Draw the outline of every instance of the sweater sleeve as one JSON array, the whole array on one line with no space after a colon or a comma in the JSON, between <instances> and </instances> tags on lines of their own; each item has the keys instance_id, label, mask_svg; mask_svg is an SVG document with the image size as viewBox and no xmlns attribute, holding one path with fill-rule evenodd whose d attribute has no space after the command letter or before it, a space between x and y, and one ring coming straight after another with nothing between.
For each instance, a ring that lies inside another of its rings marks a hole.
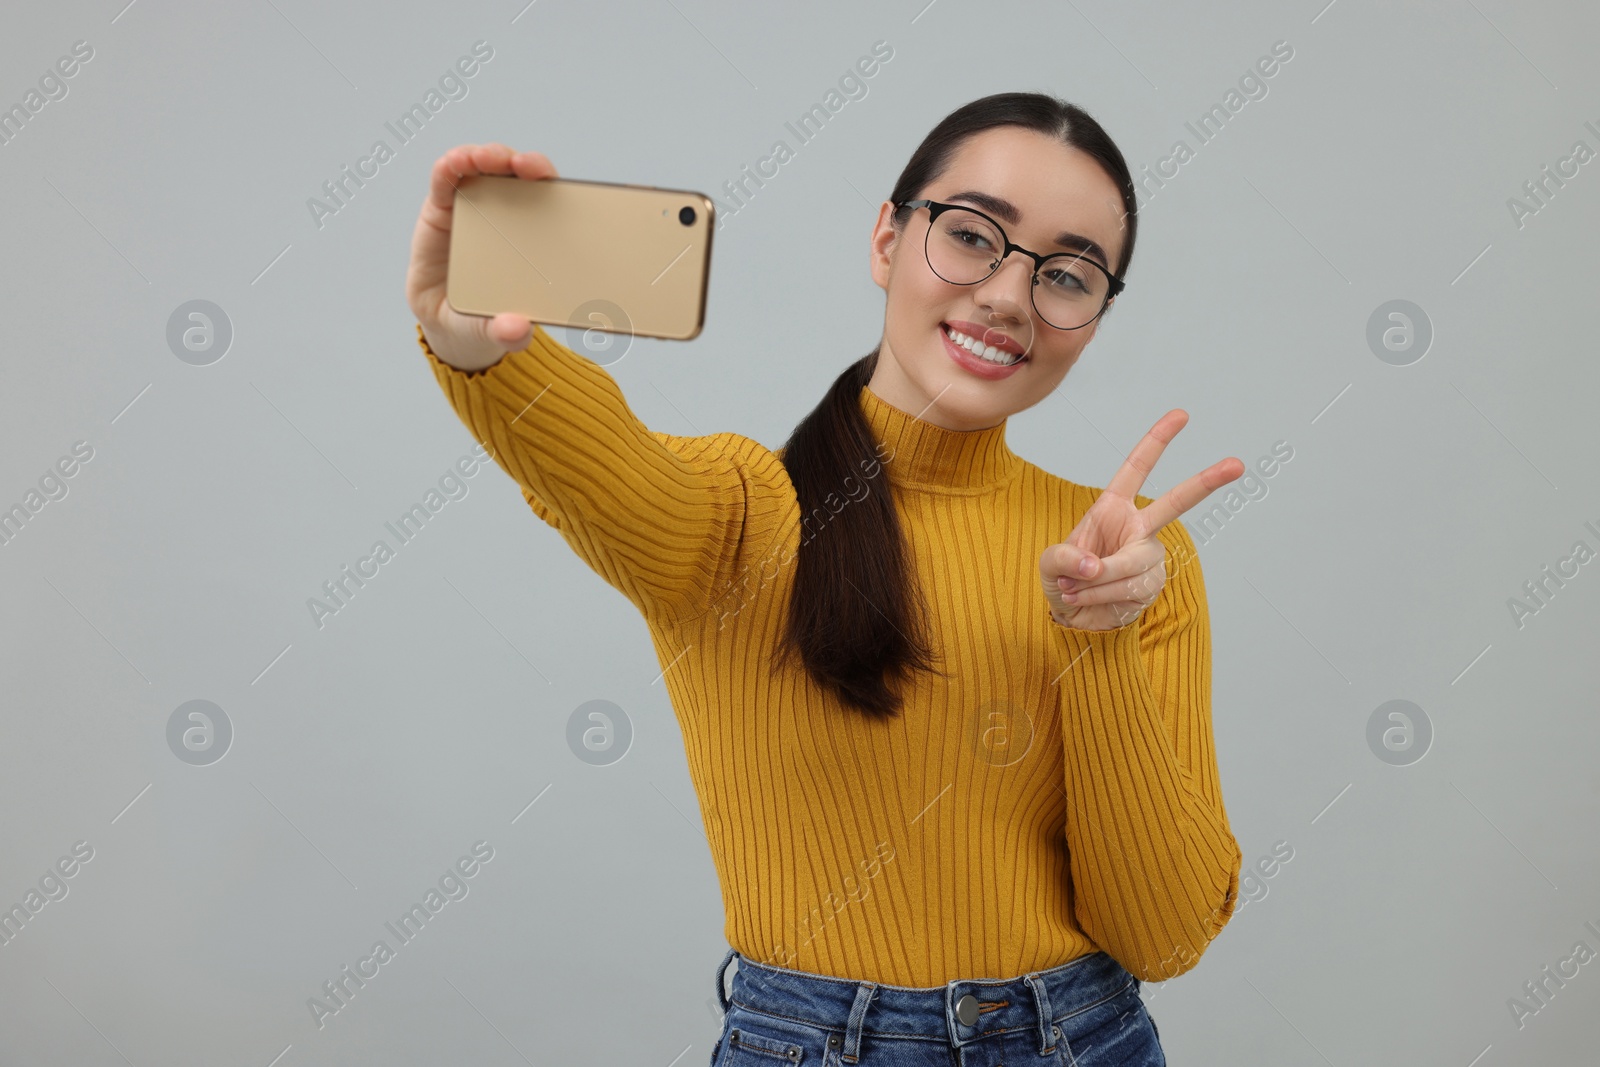
<instances>
[{"instance_id":1,"label":"sweater sleeve","mask_svg":"<svg viewBox=\"0 0 1600 1067\"><path fill-rule=\"evenodd\" d=\"M1236 906L1242 853L1230 829L1221 794L1210 714L1210 629L1202 572L1192 537L1180 521L1173 521L1156 534L1167 548L1166 583L1156 600L1128 625L1109 631L1084 631L1057 625L1069 665L1060 681L1067 803L1066 827L1076 920L1092 940L1141 981L1163 981L1190 970L1231 917Z\"/></svg>"},{"instance_id":2,"label":"sweater sleeve","mask_svg":"<svg viewBox=\"0 0 1600 1067\"><path fill-rule=\"evenodd\" d=\"M732 456L711 437L677 437L650 431L630 410L616 381L603 367L555 340L537 323L529 346L484 369L468 372L446 363L432 351L418 323L418 341L453 409L498 465L516 481L534 514L559 531L580 558L648 618L681 620L706 609L718 578L732 570L745 518L745 482Z\"/></svg>"}]
</instances>

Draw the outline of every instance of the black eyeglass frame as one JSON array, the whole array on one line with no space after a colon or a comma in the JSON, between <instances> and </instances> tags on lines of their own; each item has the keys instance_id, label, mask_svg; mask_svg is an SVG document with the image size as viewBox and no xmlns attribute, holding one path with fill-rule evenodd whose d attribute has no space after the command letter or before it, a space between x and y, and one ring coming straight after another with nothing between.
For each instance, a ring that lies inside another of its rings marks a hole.
<instances>
[{"instance_id":1,"label":"black eyeglass frame","mask_svg":"<svg viewBox=\"0 0 1600 1067\"><path fill-rule=\"evenodd\" d=\"M1049 323L1053 328L1066 330L1081 329L1091 324L1103 314L1110 302L1126 288L1125 282L1095 260L1083 253L1059 252L1044 255L1034 252L1012 242L1002 225L984 212L970 206L947 203L924 199L896 202L896 206L914 209L928 207L930 225L924 241L924 257L933 269L926 244L931 238L932 225L944 211L956 209L973 213L986 220L1000 233L1004 246L989 274L977 281L967 283L951 282L935 271L936 275L949 284L964 285L976 285L994 275L1012 251L1019 252L1031 259L1034 265L1030 280L1030 302L1041 319L1047 322L1033 298L1034 287L1039 283L1038 275L1047 260L1060 256L1072 256L1092 265L1106 275L1109 285L1107 296L1100 310L1086 322L1076 327L1057 327Z\"/></svg>"}]
</instances>

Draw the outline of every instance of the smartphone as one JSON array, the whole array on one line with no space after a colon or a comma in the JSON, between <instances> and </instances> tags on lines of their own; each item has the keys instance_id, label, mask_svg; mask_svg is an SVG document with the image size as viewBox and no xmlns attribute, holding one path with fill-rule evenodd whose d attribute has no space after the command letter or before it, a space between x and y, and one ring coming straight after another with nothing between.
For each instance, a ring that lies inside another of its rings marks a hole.
<instances>
[{"instance_id":1,"label":"smartphone","mask_svg":"<svg viewBox=\"0 0 1600 1067\"><path fill-rule=\"evenodd\" d=\"M696 337L703 327L714 222L714 201L701 193L639 185L557 178L528 180L513 176L473 175L459 181L454 202L446 300L458 313L489 316L509 310L543 324L679 340Z\"/></svg>"}]
</instances>

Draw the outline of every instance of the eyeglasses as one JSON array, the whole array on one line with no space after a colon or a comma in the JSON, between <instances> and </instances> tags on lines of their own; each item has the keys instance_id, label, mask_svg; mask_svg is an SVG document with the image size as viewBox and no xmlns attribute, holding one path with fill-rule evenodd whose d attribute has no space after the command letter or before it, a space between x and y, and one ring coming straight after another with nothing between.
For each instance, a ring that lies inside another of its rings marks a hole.
<instances>
[{"instance_id":1,"label":"eyeglasses","mask_svg":"<svg viewBox=\"0 0 1600 1067\"><path fill-rule=\"evenodd\" d=\"M929 266L940 279L955 285L974 285L993 275L1011 251L1020 252L1035 262L1030 288L1034 310L1051 327L1066 330L1082 328L1097 319L1111 299L1125 289L1125 283L1085 253L1069 252L1041 255L1010 242L999 223L976 209L924 199L897 202L896 207L929 209L929 228L925 237L925 253Z\"/></svg>"}]
</instances>

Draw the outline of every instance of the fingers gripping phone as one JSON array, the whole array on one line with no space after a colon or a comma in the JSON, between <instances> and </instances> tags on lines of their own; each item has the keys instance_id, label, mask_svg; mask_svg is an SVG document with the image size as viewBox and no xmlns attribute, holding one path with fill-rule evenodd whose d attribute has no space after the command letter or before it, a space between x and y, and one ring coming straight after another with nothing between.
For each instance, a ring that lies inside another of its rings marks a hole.
<instances>
[{"instance_id":1,"label":"fingers gripping phone","mask_svg":"<svg viewBox=\"0 0 1600 1067\"><path fill-rule=\"evenodd\" d=\"M555 178L528 181L514 176L472 175L459 181L454 202L446 300L459 313L489 316L512 311L538 323L680 340L695 338L703 328L714 218L714 202L701 193L636 185Z\"/></svg>"}]
</instances>

